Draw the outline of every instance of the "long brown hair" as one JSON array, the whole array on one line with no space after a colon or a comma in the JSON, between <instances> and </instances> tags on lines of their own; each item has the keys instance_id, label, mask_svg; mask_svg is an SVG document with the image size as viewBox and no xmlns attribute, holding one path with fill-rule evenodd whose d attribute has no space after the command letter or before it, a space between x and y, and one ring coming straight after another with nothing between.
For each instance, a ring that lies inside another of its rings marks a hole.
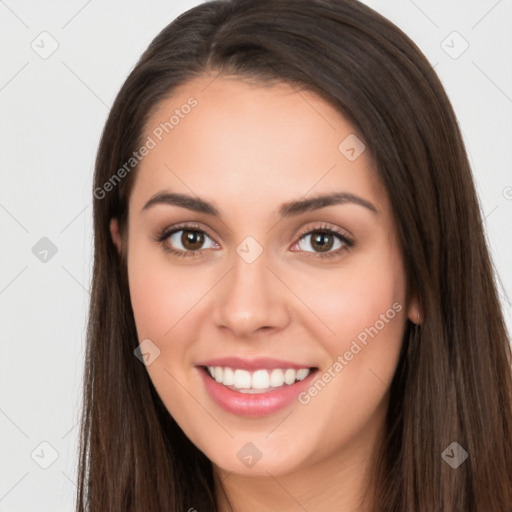
<instances>
[{"instance_id":1,"label":"long brown hair","mask_svg":"<svg viewBox=\"0 0 512 512\"><path fill-rule=\"evenodd\" d=\"M112 178L140 146L148 118L162 100L178 86L206 72L252 78L262 83L283 82L320 94L363 134L391 203L403 253L409 296L414 293L421 305L423 320L419 328L408 321L400 359L391 387L390 404L384 439L375 457L373 491L378 511L411 512L510 512L512 508L512 358L468 159L452 107L436 74L416 45L398 28L376 12L354 0L214 0L187 11L162 30L146 50L120 90L104 128L97 157L94 180L94 264L87 341L77 511L103 512L217 510L211 461L193 445L171 417L156 392L143 365L133 354L138 342L126 275L126 254L118 255L109 233L109 220L117 216L122 235L126 227L128 200L137 166L116 182ZM446 450L452 458L455 441L469 456L457 469L447 463Z\"/></svg>"}]
</instances>

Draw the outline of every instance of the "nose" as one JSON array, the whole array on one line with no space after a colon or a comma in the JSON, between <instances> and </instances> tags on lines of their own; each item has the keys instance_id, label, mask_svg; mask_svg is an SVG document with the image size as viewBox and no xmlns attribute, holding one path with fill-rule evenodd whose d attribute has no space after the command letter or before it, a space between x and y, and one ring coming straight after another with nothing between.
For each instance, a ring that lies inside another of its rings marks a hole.
<instances>
[{"instance_id":1,"label":"nose","mask_svg":"<svg viewBox=\"0 0 512 512\"><path fill-rule=\"evenodd\" d=\"M273 272L267 268L268 262L264 251L252 264L247 262L237 254L235 254L232 268L218 286L215 301L214 320L218 328L227 329L238 338L251 338L259 333L277 331L285 328L290 321L290 309L285 289L282 284L275 276Z\"/></svg>"}]
</instances>

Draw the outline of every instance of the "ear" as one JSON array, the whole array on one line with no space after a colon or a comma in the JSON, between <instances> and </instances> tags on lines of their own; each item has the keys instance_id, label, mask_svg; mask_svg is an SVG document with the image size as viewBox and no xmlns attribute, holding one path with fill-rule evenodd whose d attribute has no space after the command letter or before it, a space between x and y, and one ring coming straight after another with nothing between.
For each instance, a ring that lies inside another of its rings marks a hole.
<instances>
[{"instance_id":1,"label":"ear","mask_svg":"<svg viewBox=\"0 0 512 512\"><path fill-rule=\"evenodd\" d=\"M409 319L412 323L420 325L423 321L423 317L421 309L420 310L419 302L416 296L413 296L410 301L408 308L407 313Z\"/></svg>"},{"instance_id":2,"label":"ear","mask_svg":"<svg viewBox=\"0 0 512 512\"><path fill-rule=\"evenodd\" d=\"M117 218L112 218L110 222L110 231L113 242L117 249L120 254L121 252L122 244L121 237L119 231L119 226Z\"/></svg>"}]
</instances>

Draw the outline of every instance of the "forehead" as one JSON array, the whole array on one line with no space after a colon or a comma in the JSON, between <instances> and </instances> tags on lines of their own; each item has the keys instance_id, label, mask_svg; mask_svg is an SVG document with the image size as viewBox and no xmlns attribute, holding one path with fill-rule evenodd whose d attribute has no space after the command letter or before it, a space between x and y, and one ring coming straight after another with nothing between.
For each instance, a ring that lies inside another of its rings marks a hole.
<instances>
[{"instance_id":1,"label":"forehead","mask_svg":"<svg viewBox=\"0 0 512 512\"><path fill-rule=\"evenodd\" d=\"M363 137L338 111L316 94L282 83L272 85L250 84L239 78L215 77L205 75L190 81L181 86L162 102L147 123L143 139L151 142L152 148L140 162L130 202L139 210L148 196L165 189L214 199L220 205L227 201L232 208L244 210L252 206L255 210L272 209L278 203L309 194L343 191L375 198L382 195L369 152L363 151L356 159L350 158L355 153L345 151L353 146L358 153L362 149Z\"/></svg>"}]
</instances>

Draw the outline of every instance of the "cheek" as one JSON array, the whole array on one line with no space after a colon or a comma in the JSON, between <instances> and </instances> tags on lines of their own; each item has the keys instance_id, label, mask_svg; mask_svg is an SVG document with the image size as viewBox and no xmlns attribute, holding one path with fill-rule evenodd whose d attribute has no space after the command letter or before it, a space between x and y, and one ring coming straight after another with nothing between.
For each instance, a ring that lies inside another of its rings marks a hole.
<instances>
[{"instance_id":1,"label":"cheek","mask_svg":"<svg viewBox=\"0 0 512 512\"><path fill-rule=\"evenodd\" d=\"M339 441L338 425L345 425L343 434L349 437L356 434L376 412L382 404L396 369L402 344L406 316L405 299L405 280L400 258L392 250L388 253L384 250L359 259L353 268L342 267L315 282L309 282L308 304L323 322L312 319L308 326L330 357L322 371L309 389L300 397L300 401L311 416L325 419L318 428L322 436ZM350 411L350 421L347 420L347 411Z\"/></svg>"},{"instance_id":2,"label":"cheek","mask_svg":"<svg viewBox=\"0 0 512 512\"><path fill-rule=\"evenodd\" d=\"M171 414L188 433L195 427L193 419L201 412L200 408L195 409L195 404L182 386L189 387L187 350L199 323L194 315L200 309L195 307L211 286L202 279L198 279L198 272L186 267L170 263L166 254L160 254L153 248L144 248L142 243L137 248L134 242L134 248L129 257L128 268L130 295L139 342L147 338L153 341L159 347L160 355L146 369L158 393Z\"/></svg>"},{"instance_id":3,"label":"cheek","mask_svg":"<svg viewBox=\"0 0 512 512\"><path fill-rule=\"evenodd\" d=\"M139 338L150 338L161 339L168 334L193 307L208 290L208 283L198 281L190 267L171 265L165 254L161 254L153 249L149 251L133 251L128 262L128 269L130 296Z\"/></svg>"},{"instance_id":4,"label":"cheek","mask_svg":"<svg viewBox=\"0 0 512 512\"><path fill-rule=\"evenodd\" d=\"M404 323L405 302L405 280L401 260L395 251L385 247L357 259L357 263L342 265L334 271L330 271L315 280L303 280L301 293L306 297L308 305L315 316L311 316L310 328L314 330L328 352L334 358L350 349L353 340L359 340L363 346L365 341L378 339L384 356L393 354L393 348L397 349L401 342Z\"/></svg>"}]
</instances>

